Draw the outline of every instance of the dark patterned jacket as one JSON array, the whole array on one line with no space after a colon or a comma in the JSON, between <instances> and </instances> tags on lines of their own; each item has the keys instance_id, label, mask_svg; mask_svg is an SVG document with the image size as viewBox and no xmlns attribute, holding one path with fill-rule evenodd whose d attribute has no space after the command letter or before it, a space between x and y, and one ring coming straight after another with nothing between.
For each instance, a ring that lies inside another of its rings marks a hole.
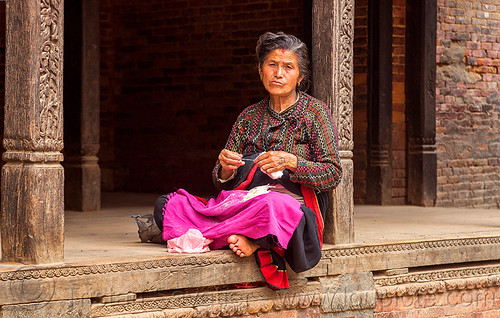
<instances>
[{"instance_id":1,"label":"dark patterned jacket","mask_svg":"<svg viewBox=\"0 0 500 318\"><path fill-rule=\"evenodd\" d=\"M281 113L275 112L269 105L269 96L257 103L246 108L238 117L224 148L244 155L274 150L287 152L296 155L298 159L298 165L295 173L290 173L290 180L316 190L323 191L335 188L341 180L342 170L338 153L337 138L337 131L331 114L325 103L307 94L302 92L298 102ZM213 170L214 182L219 189L225 189L228 185L218 182L216 177L220 168L218 160Z\"/></svg>"}]
</instances>

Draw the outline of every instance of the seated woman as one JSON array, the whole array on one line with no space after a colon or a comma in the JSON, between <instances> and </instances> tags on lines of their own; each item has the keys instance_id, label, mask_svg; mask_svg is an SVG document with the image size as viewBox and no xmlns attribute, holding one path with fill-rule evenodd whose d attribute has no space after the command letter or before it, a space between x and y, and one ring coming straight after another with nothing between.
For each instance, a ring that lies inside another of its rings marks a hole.
<instances>
[{"instance_id":1,"label":"seated woman","mask_svg":"<svg viewBox=\"0 0 500 318\"><path fill-rule=\"evenodd\" d=\"M214 184L222 190L218 196L207 201L192 195L181 189L176 192L160 197L155 206L155 220L162 230L164 241L178 237L191 228L199 229L205 238L214 240L210 246L214 250L228 246L237 255L244 258L254 254L268 285L273 288L288 288L285 260L295 272L302 272L315 266L321 258L323 216L327 208L327 191L335 188L340 181L342 171L338 154L336 129L329 109L324 103L305 93L309 81L308 56L306 45L293 35L267 32L260 37L257 43L256 50L260 78L269 95L259 102L246 108L238 117L233 127L225 147L220 153L213 171Z\"/></svg>"}]
</instances>

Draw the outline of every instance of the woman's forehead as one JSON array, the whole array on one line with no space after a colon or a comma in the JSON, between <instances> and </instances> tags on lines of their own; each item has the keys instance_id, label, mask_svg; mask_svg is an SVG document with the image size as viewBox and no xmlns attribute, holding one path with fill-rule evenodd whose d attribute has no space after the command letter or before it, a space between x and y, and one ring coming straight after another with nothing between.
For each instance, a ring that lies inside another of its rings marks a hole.
<instances>
[{"instance_id":1,"label":"woman's forehead","mask_svg":"<svg viewBox=\"0 0 500 318\"><path fill-rule=\"evenodd\" d=\"M288 62L297 62L297 55L291 51L284 49L280 48L274 50L269 53L266 59L266 60L270 60Z\"/></svg>"}]
</instances>

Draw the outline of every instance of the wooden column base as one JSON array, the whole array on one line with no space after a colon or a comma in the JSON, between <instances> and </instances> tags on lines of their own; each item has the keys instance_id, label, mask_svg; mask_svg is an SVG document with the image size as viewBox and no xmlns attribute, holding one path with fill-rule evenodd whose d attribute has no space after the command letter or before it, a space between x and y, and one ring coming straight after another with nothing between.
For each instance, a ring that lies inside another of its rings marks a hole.
<instances>
[{"instance_id":1,"label":"wooden column base","mask_svg":"<svg viewBox=\"0 0 500 318\"><path fill-rule=\"evenodd\" d=\"M436 175L437 167L437 154L434 145L411 145L410 151L408 157L409 174L408 177L408 200L410 204L428 207L431 207L435 205L437 194L437 179Z\"/></svg>"},{"instance_id":2,"label":"wooden column base","mask_svg":"<svg viewBox=\"0 0 500 318\"><path fill-rule=\"evenodd\" d=\"M64 257L64 193L63 189L64 171L59 163L38 163L17 161L7 163L2 167L1 194L2 204L1 219L2 229L1 233L2 261L7 262L18 262L26 264L59 263L63 261Z\"/></svg>"},{"instance_id":3,"label":"wooden column base","mask_svg":"<svg viewBox=\"0 0 500 318\"><path fill-rule=\"evenodd\" d=\"M352 159L341 158L341 163L343 171L342 179L340 183L334 191L330 193L329 201L331 211L328 212L325 222L324 239L324 243L329 244L346 244L354 242L354 222L353 183L353 170L354 168Z\"/></svg>"},{"instance_id":4,"label":"wooden column base","mask_svg":"<svg viewBox=\"0 0 500 318\"><path fill-rule=\"evenodd\" d=\"M68 210L83 211L95 211L101 209L101 172L98 163L98 158L94 156L85 156L80 158L78 161L69 159L64 165L66 178L65 183L65 208Z\"/></svg>"},{"instance_id":5,"label":"wooden column base","mask_svg":"<svg viewBox=\"0 0 500 318\"><path fill-rule=\"evenodd\" d=\"M368 204L383 205L390 205L392 202L392 167L388 165L381 165L373 166L369 167L368 171L367 182L367 197L366 199Z\"/></svg>"}]
</instances>

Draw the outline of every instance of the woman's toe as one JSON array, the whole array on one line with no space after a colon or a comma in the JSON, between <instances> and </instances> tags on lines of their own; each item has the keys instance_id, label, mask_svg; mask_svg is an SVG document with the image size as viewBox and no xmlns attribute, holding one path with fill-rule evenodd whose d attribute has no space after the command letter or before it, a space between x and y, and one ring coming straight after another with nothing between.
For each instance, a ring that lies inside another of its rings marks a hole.
<instances>
[{"instance_id":1,"label":"woman's toe","mask_svg":"<svg viewBox=\"0 0 500 318\"><path fill-rule=\"evenodd\" d=\"M237 244L238 238L236 235L232 235L228 237L227 241L230 245L230 247L232 243L234 245L236 242Z\"/></svg>"}]
</instances>

